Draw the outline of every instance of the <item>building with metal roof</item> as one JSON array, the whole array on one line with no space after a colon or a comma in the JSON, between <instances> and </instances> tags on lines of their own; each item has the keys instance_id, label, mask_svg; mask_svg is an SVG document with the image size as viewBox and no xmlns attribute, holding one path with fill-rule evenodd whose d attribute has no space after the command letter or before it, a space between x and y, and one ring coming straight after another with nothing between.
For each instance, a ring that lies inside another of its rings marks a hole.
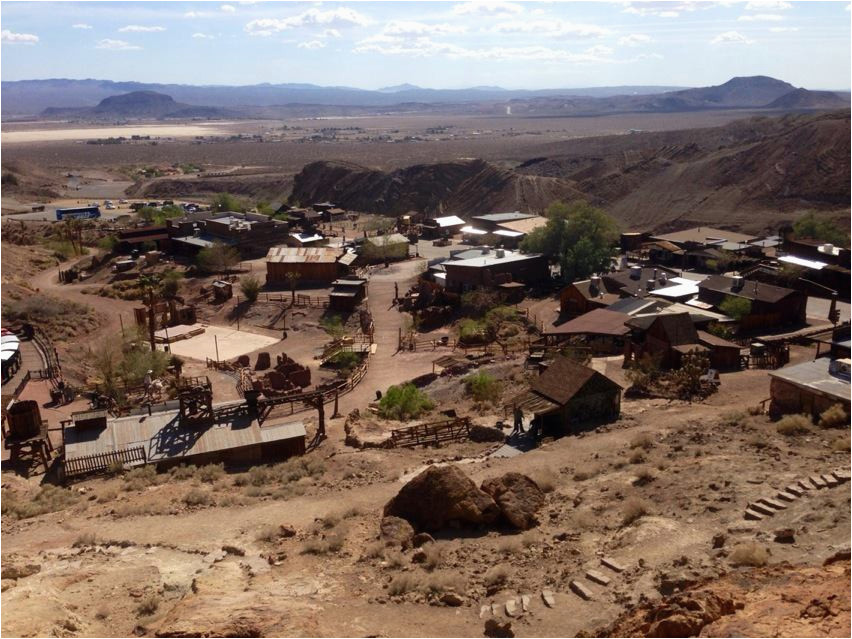
<instances>
[{"instance_id":1,"label":"building with metal roof","mask_svg":"<svg viewBox=\"0 0 852 639\"><path fill-rule=\"evenodd\" d=\"M770 411L779 414L807 414L817 418L823 412L835 404L840 404L849 416L850 410L850 359L833 359L823 357L807 362L786 367L769 372L770 378L770 394L771 398Z\"/></svg>"}]
</instances>

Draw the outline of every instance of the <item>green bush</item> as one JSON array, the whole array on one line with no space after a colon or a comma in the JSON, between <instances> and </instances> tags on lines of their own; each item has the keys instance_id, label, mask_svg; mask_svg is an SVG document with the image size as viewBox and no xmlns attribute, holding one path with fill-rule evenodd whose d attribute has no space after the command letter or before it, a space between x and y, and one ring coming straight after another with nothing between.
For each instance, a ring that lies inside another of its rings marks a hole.
<instances>
[{"instance_id":1,"label":"green bush","mask_svg":"<svg viewBox=\"0 0 852 639\"><path fill-rule=\"evenodd\" d=\"M98 248L109 252L113 251L118 242L117 238L111 235L102 238L98 240L97 244Z\"/></svg>"},{"instance_id":2,"label":"green bush","mask_svg":"<svg viewBox=\"0 0 852 639\"><path fill-rule=\"evenodd\" d=\"M486 340L487 327L484 321L467 318L460 321L458 327L460 339L465 342L474 342Z\"/></svg>"},{"instance_id":3,"label":"green bush","mask_svg":"<svg viewBox=\"0 0 852 639\"><path fill-rule=\"evenodd\" d=\"M329 359L329 363L341 371L342 373L347 374L361 364L362 359L359 353L348 351L341 351Z\"/></svg>"},{"instance_id":4,"label":"green bush","mask_svg":"<svg viewBox=\"0 0 852 639\"><path fill-rule=\"evenodd\" d=\"M480 371L464 378L465 389L467 394L473 398L476 402L489 402L496 405L499 401L502 391L502 383L492 375L484 371Z\"/></svg>"},{"instance_id":5,"label":"green bush","mask_svg":"<svg viewBox=\"0 0 852 639\"><path fill-rule=\"evenodd\" d=\"M249 303L254 303L258 298L262 285L259 279L253 275L251 275L240 278L240 288L244 296Z\"/></svg>"},{"instance_id":6,"label":"green bush","mask_svg":"<svg viewBox=\"0 0 852 639\"><path fill-rule=\"evenodd\" d=\"M424 393L410 383L389 387L379 404L378 413L382 418L400 420L413 419L434 407L434 402Z\"/></svg>"},{"instance_id":7,"label":"green bush","mask_svg":"<svg viewBox=\"0 0 852 639\"><path fill-rule=\"evenodd\" d=\"M345 328L340 315L334 314L328 314L320 320L320 324L325 331L334 338L341 338L345 333Z\"/></svg>"},{"instance_id":8,"label":"green bush","mask_svg":"<svg viewBox=\"0 0 852 639\"><path fill-rule=\"evenodd\" d=\"M745 298L733 296L726 296L724 300L720 303L719 308L721 312L737 321L750 314L752 306L751 300Z\"/></svg>"}]
</instances>

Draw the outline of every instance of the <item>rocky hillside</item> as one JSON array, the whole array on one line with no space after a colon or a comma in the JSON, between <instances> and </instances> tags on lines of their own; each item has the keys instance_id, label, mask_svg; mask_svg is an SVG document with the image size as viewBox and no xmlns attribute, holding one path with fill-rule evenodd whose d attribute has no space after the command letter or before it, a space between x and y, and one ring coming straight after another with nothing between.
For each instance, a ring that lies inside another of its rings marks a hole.
<instances>
[{"instance_id":1,"label":"rocky hillside","mask_svg":"<svg viewBox=\"0 0 852 639\"><path fill-rule=\"evenodd\" d=\"M349 163L335 162L316 162L308 165L295 177L291 201L306 203L329 200L351 209L396 215L413 210L431 213L464 211L468 213L483 213L518 209L540 211L555 199L572 199L583 196L568 179L522 174L515 171L501 168L481 160L464 160L460 161L413 166L390 172L385 172Z\"/></svg>"},{"instance_id":2,"label":"rocky hillside","mask_svg":"<svg viewBox=\"0 0 852 639\"><path fill-rule=\"evenodd\" d=\"M820 109L843 108L849 106L849 100L833 92L827 91L814 91L800 88L783 95L768 104L768 108L787 109L785 110L798 109Z\"/></svg>"},{"instance_id":3,"label":"rocky hillside","mask_svg":"<svg viewBox=\"0 0 852 639\"><path fill-rule=\"evenodd\" d=\"M476 160L412 166L388 173L349 163L317 162L308 165L295 177L292 198L302 204L328 200L351 209L398 214L410 211L479 213L510 210L542 211L552 200L584 198L603 207L631 228L648 229L699 222L757 229L779 223L785 215L811 208L830 210L847 208L850 196L850 123L848 110L819 115L802 115L742 120L717 128L579 139L545 146L546 154L509 169Z\"/></svg>"},{"instance_id":4,"label":"rocky hillside","mask_svg":"<svg viewBox=\"0 0 852 639\"><path fill-rule=\"evenodd\" d=\"M226 117L230 114L224 109L206 106L197 106L178 103L171 96L153 91L135 91L128 93L107 97L91 108L46 108L41 115L45 117L80 117L98 119L133 118L133 119L182 118L195 118Z\"/></svg>"}]
</instances>

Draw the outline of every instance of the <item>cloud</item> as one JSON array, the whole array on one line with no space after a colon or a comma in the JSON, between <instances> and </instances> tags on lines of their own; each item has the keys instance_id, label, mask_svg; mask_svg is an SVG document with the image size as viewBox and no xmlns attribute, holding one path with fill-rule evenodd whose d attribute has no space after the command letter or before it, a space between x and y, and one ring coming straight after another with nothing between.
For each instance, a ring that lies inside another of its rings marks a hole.
<instances>
[{"instance_id":1,"label":"cloud","mask_svg":"<svg viewBox=\"0 0 852 639\"><path fill-rule=\"evenodd\" d=\"M195 32L197 33L193 33L191 37L195 39L209 39L211 40L216 38L214 36L199 32Z\"/></svg>"},{"instance_id":2,"label":"cloud","mask_svg":"<svg viewBox=\"0 0 852 639\"><path fill-rule=\"evenodd\" d=\"M618 41L619 45L633 47L640 46L647 44L653 41L653 37L643 34L631 34L621 37Z\"/></svg>"},{"instance_id":3,"label":"cloud","mask_svg":"<svg viewBox=\"0 0 852 639\"><path fill-rule=\"evenodd\" d=\"M23 44L32 45L39 42L39 37L33 34L13 32L5 29L0 32L0 40L2 43L13 44Z\"/></svg>"},{"instance_id":4,"label":"cloud","mask_svg":"<svg viewBox=\"0 0 852 639\"><path fill-rule=\"evenodd\" d=\"M717 3L707 2L702 2L690 0L685 0L680 2L656 1L626 2L622 11L625 13L642 16L652 16L662 18L677 18L682 13L711 8Z\"/></svg>"},{"instance_id":5,"label":"cloud","mask_svg":"<svg viewBox=\"0 0 852 639\"><path fill-rule=\"evenodd\" d=\"M608 62L615 61L605 57L613 53L611 48L598 45L578 54L567 50L542 46L469 48L450 43L438 42L427 37L403 38L379 34L358 42L354 53L376 53L384 55L395 55L415 57L424 57L445 56L452 59L463 59L485 61L508 61L519 60L530 61L575 63Z\"/></svg>"},{"instance_id":6,"label":"cloud","mask_svg":"<svg viewBox=\"0 0 852 639\"><path fill-rule=\"evenodd\" d=\"M139 50L142 48L122 40L112 39L107 38L98 41L95 48L109 50Z\"/></svg>"},{"instance_id":7,"label":"cloud","mask_svg":"<svg viewBox=\"0 0 852 639\"><path fill-rule=\"evenodd\" d=\"M91 25L84 23L77 23L72 25L72 28L76 29L80 29L89 30L93 28Z\"/></svg>"},{"instance_id":8,"label":"cloud","mask_svg":"<svg viewBox=\"0 0 852 639\"><path fill-rule=\"evenodd\" d=\"M768 31L778 33L783 32L794 32L799 31L799 27L770 27Z\"/></svg>"},{"instance_id":9,"label":"cloud","mask_svg":"<svg viewBox=\"0 0 852 639\"><path fill-rule=\"evenodd\" d=\"M491 30L497 33L531 33L554 37L559 36L570 36L584 38L594 38L606 36L612 33L609 29L595 25L575 23L558 19L548 20L514 21L496 24Z\"/></svg>"},{"instance_id":10,"label":"cloud","mask_svg":"<svg viewBox=\"0 0 852 639\"><path fill-rule=\"evenodd\" d=\"M765 11L769 10L774 11L779 11L791 9L793 5L789 2L782 0L754 0L746 3L745 10L750 11Z\"/></svg>"},{"instance_id":11,"label":"cloud","mask_svg":"<svg viewBox=\"0 0 852 639\"><path fill-rule=\"evenodd\" d=\"M135 32L139 33L148 32L162 32L166 30L166 28L161 26L152 26L132 25L128 25L118 29L119 32Z\"/></svg>"},{"instance_id":12,"label":"cloud","mask_svg":"<svg viewBox=\"0 0 852 639\"><path fill-rule=\"evenodd\" d=\"M302 42L298 43L297 47L310 50L314 50L323 48L327 45L325 43L317 40Z\"/></svg>"},{"instance_id":13,"label":"cloud","mask_svg":"<svg viewBox=\"0 0 852 639\"><path fill-rule=\"evenodd\" d=\"M197 13L199 12L192 11L188 11L183 14L184 19L185 18L193 18L200 17L201 14Z\"/></svg>"},{"instance_id":14,"label":"cloud","mask_svg":"<svg viewBox=\"0 0 852 639\"><path fill-rule=\"evenodd\" d=\"M753 44L754 41L749 39L745 36L736 31L727 31L716 36L711 40L711 44Z\"/></svg>"},{"instance_id":15,"label":"cloud","mask_svg":"<svg viewBox=\"0 0 852 639\"><path fill-rule=\"evenodd\" d=\"M785 19L784 16L776 14L746 14L738 17L738 21L745 22L768 21L782 21Z\"/></svg>"},{"instance_id":16,"label":"cloud","mask_svg":"<svg viewBox=\"0 0 852 639\"><path fill-rule=\"evenodd\" d=\"M437 24L427 24L422 22L412 21L391 21L384 26L383 33L390 35L412 36L416 36L432 34L437 35L466 33L467 27L460 25L455 25L443 23Z\"/></svg>"},{"instance_id":17,"label":"cloud","mask_svg":"<svg viewBox=\"0 0 852 639\"><path fill-rule=\"evenodd\" d=\"M348 7L342 7L325 11L314 8L309 9L299 14L285 18L263 18L253 20L246 24L244 30L251 35L264 36L269 36L281 31L301 27L315 25L334 27L366 26L371 22L369 18L363 14Z\"/></svg>"},{"instance_id":18,"label":"cloud","mask_svg":"<svg viewBox=\"0 0 852 639\"><path fill-rule=\"evenodd\" d=\"M320 37L327 38L338 38L342 37L341 31L331 28L333 29L325 29L320 35Z\"/></svg>"},{"instance_id":19,"label":"cloud","mask_svg":"<svg viewBox=\"0 0 852 639\"><path fill-rule=\"evenodd\" d=\"M455 15L505 16L518 15L524 11L523 6L519 3L500 0L475 0L454 5L452 10Z\"/></svg>"},{"instance_id":20,"label":"cloud","mask_svg":"<svg viewBox=\"0 0 852 639\"><path fill-rule=\"evenodd\" d=\"M232 13L236 12L236 8L232 5L228 4L224 4L220 6L221 11L228 13Z\"/></svg>"}]
</instances>

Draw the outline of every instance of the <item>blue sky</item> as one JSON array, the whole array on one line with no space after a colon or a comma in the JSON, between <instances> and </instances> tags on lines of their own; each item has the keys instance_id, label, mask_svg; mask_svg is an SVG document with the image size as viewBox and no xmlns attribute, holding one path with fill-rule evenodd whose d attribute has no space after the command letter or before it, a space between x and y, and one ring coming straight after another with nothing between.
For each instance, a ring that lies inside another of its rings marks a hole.
<instances>
[{"instance_id":1,"label":"blue sky","mask_svg":"<svg viewBox=\"0 0 852 639\"><path fill-rule=\"evenodd\" d=\"M240 84L295 82L375 88L407 82L440 89L493 84L509 88L561 88L633 84L700 86L720 83L736 75L770 75L807 88L849 89L850 85L850 2L791 1L545 2L501 1L443 2L233 2L2 2L2 80L67 77L196 84Z\"/></svg>"}]
</instances>

